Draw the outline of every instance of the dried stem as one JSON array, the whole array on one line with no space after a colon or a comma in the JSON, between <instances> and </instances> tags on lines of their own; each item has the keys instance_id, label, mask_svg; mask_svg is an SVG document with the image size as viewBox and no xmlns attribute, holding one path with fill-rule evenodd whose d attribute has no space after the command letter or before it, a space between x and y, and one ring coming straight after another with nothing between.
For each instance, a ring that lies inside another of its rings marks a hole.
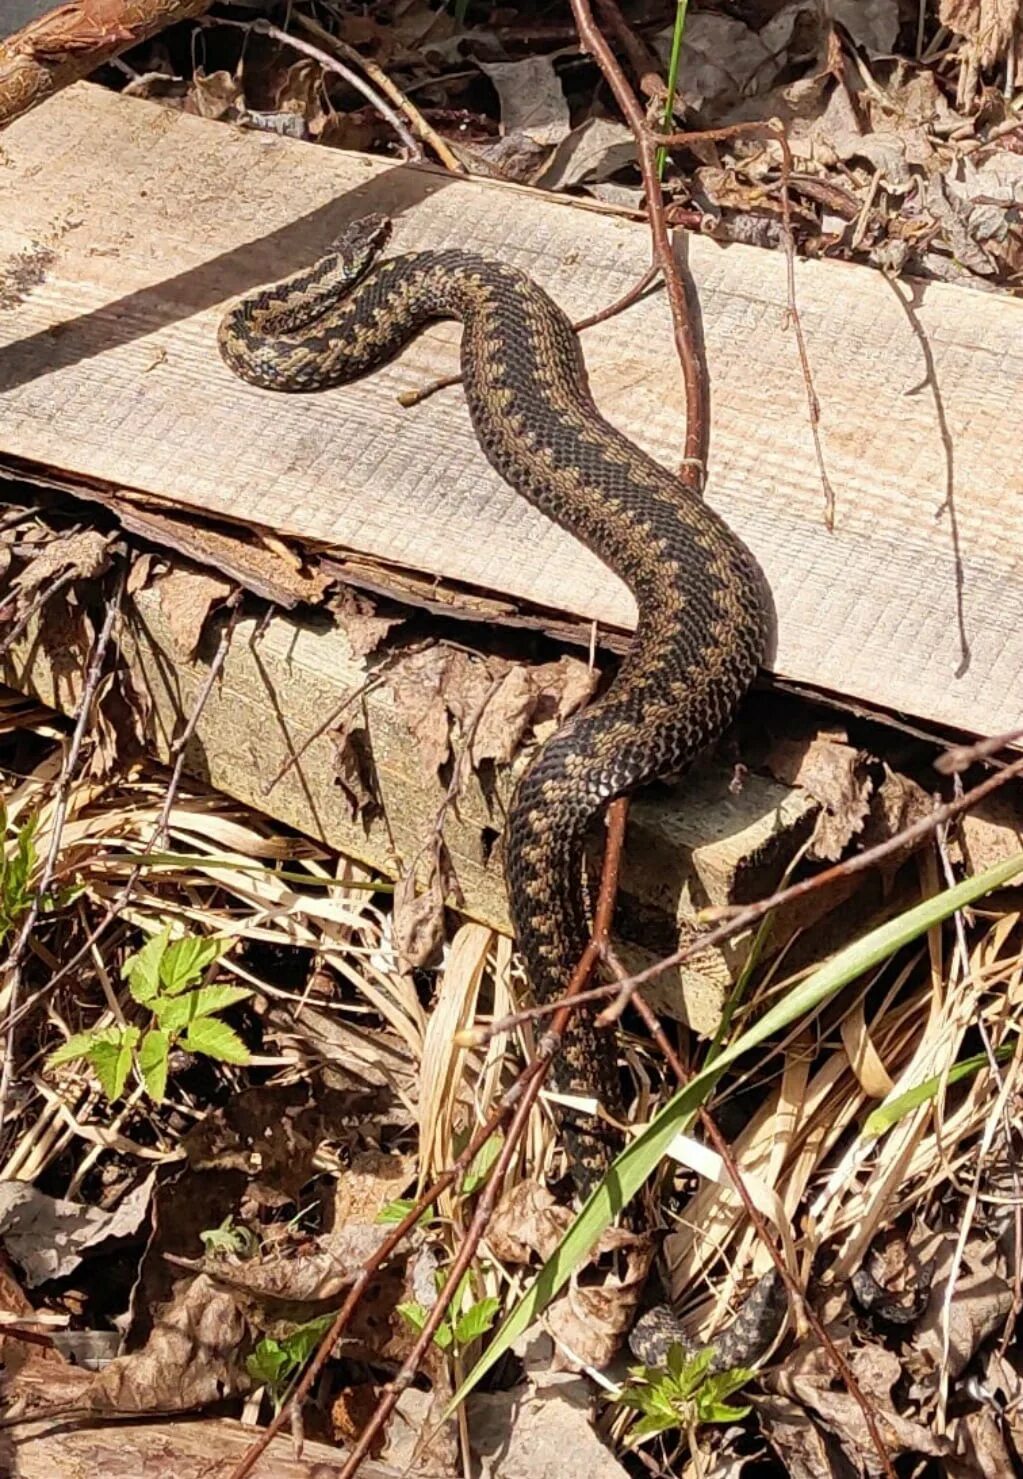
<instances>
[{"instance_id":1,"label":"dried stem","mask_svg":"<svg viewBox=\"0 0 1023 1479\"><path fill-rule=\"evenodd\" d=\"M414 133L431 147L445 167L454 173L465 174L465 169L448 145L411 101L382 69L370 59L363 56L340 37L332 35L310 17L297 13L295 19L298 25L325 46L335 50L353 66L360 68L408 119Z\"/></svg>"},{"instance_id":2,"label":"dried stem","mask_svg":"<svg viewBox=\"0 0 1023 1479\"><path fill-rule=\"evenodd\" d=\"M835 495L826 467L820 433L820 402L815 390L809 356L796 299L795 272L796 257L789 186L793 170L792 156L785 131L781 124L757 121L698 131L684 131L652 135L658 147L690 145L694 143L722 141L740 136L764 136L776 139L782 154L780 194L786 266L787 306L795 337L807 399L808 419L825 501L824 515L826 528L830 531L834 529Z\"/></svg>"},{"instance_id":3,"label":"dried stem","mask_svg":"<svg viewBox=\"0 0 1023 1479\"><path fill-rule=\"evenodd\" d=\"M203 23L213 26L228 26L265 35L309 57L325 69L340 76L372 105L398 134L409 160L417 161L422 159L422 149L401 118L380 94L359 74L318 47L295 36L262 17L249 21L228 19L219 16Z\"/></svg>"},{"instance_id":4,"label":"dried stem","mask_svg":"<svg viewBox=\"0 0 1023 1479\"><path fill-rule=\"evenodd\" d=\"M13 1069L18 997L21 983L21 961L34 929L55 869L67 813L72 781L76 772L106 654L121 607L127 568L122 564L113 598L108 604L103 624L94 642L84 680L75 727L59 778L52 819L49 847L33 896L5 965L8 1011L2 1069L0 1073L0 1128L4 1122Z\"/></svg>"},{"instance_id":5,"label":"dried stem","mask_svg":"<svg viewBox=\"0 0 1023 1479\"><path fill-rule=\"evenodd\" d=\"M635 137L640 171L643 181L654 256L663 276L672 318L676 348L682 368L686 410L686 426L683 458L679 476L687 485L701 492L704 478L708 436L707 386L704 368L692 326L678 265L673 253L656 163L656 150L640 104L611 49L595 22L589 0L570 0L583 48L594 57Z\"/></svg>"}]
</instances>

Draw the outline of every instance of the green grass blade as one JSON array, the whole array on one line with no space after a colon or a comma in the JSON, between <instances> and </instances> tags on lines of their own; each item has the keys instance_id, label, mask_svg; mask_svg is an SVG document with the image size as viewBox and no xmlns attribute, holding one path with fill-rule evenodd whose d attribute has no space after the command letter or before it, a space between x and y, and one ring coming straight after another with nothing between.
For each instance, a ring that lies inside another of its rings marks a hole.
<instances>
[{"instance_id":1,"label":"green grass blade","mask_svg":"<svg viewBox=\"0 0 1023 1479\"><path fill-rule=\"evenodd\" d=\"M861 1139L877 1138L908 1114L936 1096L943 1081L943 1075L935 1075L878 1107L868 1117L861 1130ZM990 1066L990 1059L986 1053L981 1053L952 1065L944 1076L944 1082L949 1086ZM1013 1056L1012 1045L1006 1044L996 1050L994 1055L997 1062L1006 1062Z\"/></svg>"},{"instance_id":2,"label":"green grass blade","mask_svg":"<svg viewBox=\"0 0 1023 1479\"><path fill-rule=\"evenodd\" d=\"M752 1049L820 1007L846 985L860 977L950 915L1023 873L1023 852L919 904L844 948L769 1009L749 1030L719 1054L712 1066L703 1069L671 1100L614 1162L604 1182L591 1196L549 1260L501 1326L496 1336L453 1396L446 1412L450 1414L555 1296L618 1213L640 1189L688 1118L699 1108L726 1067Z\"/></svg>"},{"instance_id":3,"label":"green grass blade","mask_svg":"<svg viewBox=\"0 0 1023 1479\"><path fill-rule=\"evenodd\" d=\"M662 117L662 125L665 131L671 131L674 115L674 108L680 62L680 56L688 5L688 0L678 0L670 54L665 105ZM668 150L661 146L656 153L656 166L658 178L662 178Z\"/></svg>"}]
</instances>

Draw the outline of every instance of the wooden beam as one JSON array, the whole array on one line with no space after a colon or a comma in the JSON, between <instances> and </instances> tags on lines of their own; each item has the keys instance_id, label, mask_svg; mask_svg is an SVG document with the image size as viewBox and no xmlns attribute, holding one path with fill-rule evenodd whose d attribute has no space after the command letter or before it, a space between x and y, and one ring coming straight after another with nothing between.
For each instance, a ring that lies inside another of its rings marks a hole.
<instances>
[{"instance_id":1,"label":"wooden beam","mask_svg":"<svg viewBox=\"0 0 1023 1479\"><path fill-rule=\"evenodd\" d=\"M489 181L468 180L228 127L80 83L3 133L0 178L0 455L409 568L543 609L626 630L634 619L631 598L594 558L525 505L488 468L473 438L459 390L448 391L407 412L395 396L452 370L458 333L452 324L431 329L393 365L361 384L315 397L275 397L239 383L218 360L215 324L229 297L309 261L347 220L374 209L396 218L396 250L461 245L528 269L575 316L615 301L648 265L647 228L621 214ZM782 254L694 239L684 242L699 295L712 387L712 460L708 497L745 538L764 569L778 615L772 668L791 680L968 731L1005 731L1023 722L1023 485L1016 430L1023 418L1023 302L947 285L895 285L874 271L832 262L798 263L797 298L822 411L823 450L837 495L836 529L828 533L787 300ZM679 388L666 307L657 293L584 338L595 396L611 418L667 464L682 446Z\"/></svg>"},{"instance_id":2,"label":"wooden beam","mask_svg":"<svg viewBox=\"0 0 1023 1479\"><path fill-rule=\"evenodd\" d=\"M350 632L278 615L267 621L242 620L235 629L221 677L209 695L186 753L187 771L216 789L394 878L422 854L447 790L450 764L442 776L428 758L436 752L436 711L430 714L432 740L427 749L415 726L426 711L429 687L415 676L441 667L444 645L418 646L403 660L384 644L373 657L360 657ZM704 766L682 783L636 800L630 820L618 922L625 954L646 965L691 935L696 911L707 903L733 902L740 873L744 890L770 891L813 824L817 805L805 794L752 775L734 792L730 772ZM187 605L198 598L189 573L177 569L128 600L119 646L139 703L146 747L164 761L206 683L217 634L209 632L194 656L188 650L194 631ZM443 833L467 915L509 932L499 838L515 777L527 758L521 754L513 766L466 767L457 807L447 811ZM69 637L66 614L55 600L0 661L0 678L60 711L75 712L82 681L81 663L67 661ZM695 969L665 977L651 999L702 1032L713 1032L727 990L750 942L740 937L728 951L704 952ZM375 799L371 803L351 772L339 783L338 735L343 726L355 731L356 757ZM490 687L486 658L479 658L481 691ZM450 725L453 751L463 745L457 722Z\"/></svg>"}]
</instances>

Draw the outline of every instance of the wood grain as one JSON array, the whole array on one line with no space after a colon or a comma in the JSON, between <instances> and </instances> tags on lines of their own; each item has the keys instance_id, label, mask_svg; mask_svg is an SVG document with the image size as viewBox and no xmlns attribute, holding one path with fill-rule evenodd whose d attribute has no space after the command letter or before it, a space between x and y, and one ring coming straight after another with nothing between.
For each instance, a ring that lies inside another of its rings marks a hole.
<instances>
[{"instance_id":1,"label":"wood grain","mask_svg":"<svg viewBox=\"0 0 1023 1479\"><path fill-rule=\"evenodd\" d=\"M357 551L620 629L634 620L630 595L595 559L520 501L485 464L456 388L406 412L394 396L455 367L456 326L439 325L368 382L309 399L271 396L237 382L217 359L213 330L227 298L311 259L349 218L381 208L396 217L395 250L463 244L528 269L575 316L615 300L648 265L646 228L624 217L488 182L468 181L238 130L79 84L3 134L0 185L0 452L350 551ZM822 438L837 501L836 531L827 533L779 254L695 240L685 243L699 295L712 384L712 464L708 496L747 541L765 572L778 616L772 669L793 680L974 733L1009 729L1023 722L1023 465L1017 447L1023 400L1023 303L938 284L909 289L867 270L829 262L798 265L798 301L822 406ZM667 308L657 294L584 338L594 390L607 415L668 464L683 444Z\"/></svg>"}]
</instances>

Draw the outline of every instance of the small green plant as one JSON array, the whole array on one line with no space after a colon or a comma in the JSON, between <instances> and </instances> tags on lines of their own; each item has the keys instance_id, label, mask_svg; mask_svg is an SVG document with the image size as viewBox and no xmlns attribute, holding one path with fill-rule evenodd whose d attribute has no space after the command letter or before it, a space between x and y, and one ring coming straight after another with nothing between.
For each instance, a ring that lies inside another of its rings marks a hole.
<instances>
[{"instance_id":1,"label":"small green plant","mask_svg":"<svg viewBox=\"0 0 1023 1479\"><path fill-rule=\"evenodd\" d=\"M29 882L36 865L36 852L34 842L37 819L33 817L15 833L9 850L6 840L8 821L6 808L0 804L0 837L3 841L0 851L0 944L14 930L31 904L33 892Z\"/></svg>"},{"instance_id":2,"label":"small green plant","mask_svg":"<svg viewBox=\"0 0 1023 1479\"><path fill-rule=\"evenodd\" d=\"M252 1257L258 1250L258 1241L251 1229L243 1224L234 1224L233 1215L229 1213L218 1227L201 1231L199 1235L207 1255L223 1254L244 1258Z\"/></svg>"},{"instance_id":3,"label":"small green plant","mask_svg":"<svg viewBox=\"0 0 1023 1479\"><path fill-rule=\"evenodd\" d=\"M8 838L10 824L6 806L0 800L0 945L20 925L35 896L34 878L38 869L38 856L34 840L39 818L32 817ZM76 887L45 892L40 900L40 912L46 914L70 901L81 890Z\"/></svg>"},{"instance_id":4,"label":"small green plant","mask_svg":"<svg viewBox=\"0 0 1023 1479\"><path fill-rule=\"evenodd\" d=\"M492 1296L473 1302L470 1275L468 1271L462 1277L449 1308L447 1317L439 1326L433 1337L435 1344L443 1351L462 1351L491 1328L500 1306L500 1300ZM397 1311L418 1334L423 1328L430 1312L419 1302L408 1301L397 1306ZM444 1287L445 1275L440 1269L436 1276L438 1290Z\"/></svg>"},{"instance_id":5,"label":"small green plant","mask_svg":"<svg viewBox=\"0 0 1023 1479\"><path fill-rule=\"evenodd\" d=\"M122 1095L133 1064L148 1095L156 1102L162 1101L166 1088L169 1054L176 1047L226 1063L246 1064L251 1056L240 1037L216 1014L253 994L249 989L230 985L197 985L209 967L230 947L230 941L188 936L171 943L169 930L164 930L124 963L122 972L133 1000L151 1014L151 1024L144 1030L134 1025L116 1025L74 1035L46 1060L49 1068L81 1058L92 1066L108 1099L114 1101Z\"/></svg>"},{"instance_id":6,"label":"small green plant","mask_svg":"<svg viewBox=\"0 0 1023 1479\"><path fill-rule=\"evenodd\" d=\"M398 1224L412 1211L416 1204L414 1200L407 1198L396 1198L384 1205L377 1214L374 1220L377 1224L392 1225ZM433 1212L429 1208L424 1210L417 1221L416 1226L425 1227L431 1224L435 1220Z\"/></svg>"},{"instance_id":7,"label":"small green plant","mask_svg":"<svg viewBox=\"0 0 1023 1479\"><path fill-rule=\"evenodd\" d=\"M334 1314L326 1314L297 1327L282 1338L263 1337L246 1360L246 1370L253 1380L268 1389L276 1410L280 1406L291 1379L297 1374L315 1352L334 1319Z\"/></svg>"},{"instance_id":8,"label":"small green plant","mask_svg":"<svg viewBox=\"0 0 1023 1479\"><path fill-rule=\"evenodd\" d=\"M744 1367L713 1374L708 1373L714 1352L709 1348L690 1355L678 1343L670 1348L665 1367L638 1367L631 1370L632 1383L625 1388L618 1401L643 1414L630 1431L630 1441L635 1443L675 1428L690 1432L701 1424L735 1422L746 1416L751 1408L731 1405L726 1400L752 1379L752 1372Z\"/></svg>"}]
</instances>

